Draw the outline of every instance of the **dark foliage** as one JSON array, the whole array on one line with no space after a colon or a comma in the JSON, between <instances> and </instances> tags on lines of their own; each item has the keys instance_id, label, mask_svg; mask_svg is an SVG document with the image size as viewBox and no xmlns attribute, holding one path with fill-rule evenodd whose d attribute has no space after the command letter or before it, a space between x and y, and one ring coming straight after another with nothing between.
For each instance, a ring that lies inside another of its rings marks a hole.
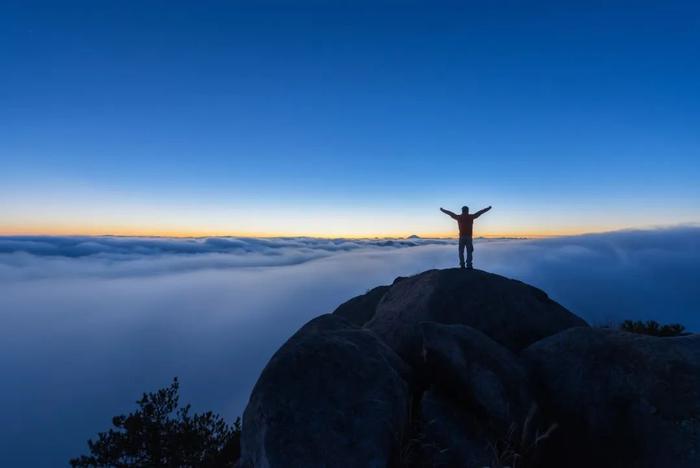
<instances>
[{"instance_id":1,"label":"dark foliage","mask_svg":"<svg viewBox=\"0 0 700 468\"><path fill-rule=\"evenodd\" d=\"M661 337L665 337L678 336L683 334L685 330L685 326L678 324L672 324L660 325L658 322L651 320L645 322L639 321L625 320L620 326L621 330L628 332Z\"/></svg>"},{"instance_id":2,"label":"dark foliage","mask_svg":"<svg viewBox=\"0 0 700 468\"><path fill-rule=\"evenodd\" d=\"M98 434L97 440L88 440L90 455L84 455L69 461L73 467L202 467L207 466L232 467L240 456L240 443L241 425L239 417L232 426L228 426L220 416L210 412L199 414L190 414L190 405L179 408L179 384L176 377L170 386L153 393L144 394L138 402L140 409L132 414L113 417L112 423L116 428Z\"/></svg>"}]
</instances>

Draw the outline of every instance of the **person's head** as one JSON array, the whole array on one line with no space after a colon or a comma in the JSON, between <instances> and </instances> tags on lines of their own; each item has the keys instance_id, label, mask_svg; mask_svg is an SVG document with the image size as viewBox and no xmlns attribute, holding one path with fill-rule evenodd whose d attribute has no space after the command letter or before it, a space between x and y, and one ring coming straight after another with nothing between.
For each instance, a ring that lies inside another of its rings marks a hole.
<instances>
[{"instance_id":1,"label":"person's head","mask_svg":"<svg viewBox=\"0 0 700 468\"><path fill-rule=\"evenodd\" d=\"M462 209L462 214L469 214L469 207L467 206L463 206Z\"/></svg>"}]
</instances>

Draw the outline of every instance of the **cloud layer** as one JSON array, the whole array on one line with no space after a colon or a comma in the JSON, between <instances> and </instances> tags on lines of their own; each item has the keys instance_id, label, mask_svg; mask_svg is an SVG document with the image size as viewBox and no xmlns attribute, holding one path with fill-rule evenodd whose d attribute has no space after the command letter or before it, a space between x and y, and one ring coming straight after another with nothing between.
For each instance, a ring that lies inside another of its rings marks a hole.
<instances>
[{"instance_id":1,"label":"cloud layer","mask_svg":"<svg viewBox=\"0 0 700 468\"><path fill-rule=\"evenodd\" d=\"M311 252L340 252L372 247L410 247L431 244L443 244L448 241L441 239L424 239L416 237L405 239L328 239L303 237L281 238L214 237L208 238L121 237L117 236L6 236L0 238L0 253L24 252L40 256L59 256L72 258L90 256L96 256L120 259L128 259L137 256L152 256L168 254L191 254L220 253L243 254L257 252L271 255L278 251L286 249L295 249Z\"/></svg>"},{"instance_id":2,"label":"cloud layer","mask_svg":"<svg viewBox=\"0 0 700 468\"><path fill-rule=\"evenodd\" d=\"M107 236L97 237L75 236L71 237L25 236L0 237L0 280L33 279L58 276L124 277L200 270L214 268L258 267L292 265L340 253L364 250L380 250L405 248L429 245L445 245L452 241L441 239L357 239L281 238L240 238L234 237L188 238L184 239L148 237L144 238Z\"/></svg>"},{"instance_id":3,"label":"cloud layer","mask_svg":"<svg viewBox=\"0 0 700 468\"><path fill-rule=\"evenodd\" d=\"M108 427L111 415L130 410L140 392L166 385L175 374L181 378L183 401L191 401L197 410L212 409L232 418L241 413L256 377L273 352L301 325L314 316L333 310L339 303L374 286L391 282L396 277L456 265L456 247L451 240L242 239L238 238L172 239L101 237L0 237L0 371L5 378L0 397L5 404L0 440L0 458L10 465L56 466L85 449L85 439ZM555 299L594 324L634 318L681 322L693 330L700 330L700 294L700 227L678 227L647 231L634 231L541 240L500 240L476 243L475 259L477 267L526 281L545 290ZM36 440L42 440L42 451L34 450Z\"/></svg>"}]
</instances>

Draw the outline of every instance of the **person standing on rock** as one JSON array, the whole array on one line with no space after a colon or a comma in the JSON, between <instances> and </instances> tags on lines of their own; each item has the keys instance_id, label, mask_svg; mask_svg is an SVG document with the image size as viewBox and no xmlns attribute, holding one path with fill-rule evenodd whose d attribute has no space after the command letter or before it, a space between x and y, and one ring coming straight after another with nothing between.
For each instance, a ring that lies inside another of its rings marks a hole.
<instances>
[{"instance_id":1,"label":"person standing on rock","mask_svg":"<svg viewBox=\"0 0 700 468\"><path fill-rule=\"evenodd\" d=\"M458 215L448 210L440 208L441 211L454 219L458 222L459 230L459 259L461 268L465 268L464 251L466 247L467 253L467 269L472 269L473 239L472 241L473 227L473 221L480 216L491 209L493 207L490 206L470 215L468 206L462 206L462 213Z\"/></svg>"}]
</instances>

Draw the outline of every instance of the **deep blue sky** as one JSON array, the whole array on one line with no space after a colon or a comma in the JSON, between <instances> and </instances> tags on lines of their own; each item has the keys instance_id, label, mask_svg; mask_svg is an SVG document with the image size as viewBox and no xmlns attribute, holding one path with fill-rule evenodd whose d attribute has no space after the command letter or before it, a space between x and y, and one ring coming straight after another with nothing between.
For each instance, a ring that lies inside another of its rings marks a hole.
<instances>
[{"instance_id":1,"label":"deep blue sky","mask_svg":"<svg viewBox=\"0 0 700 468\"><path fill-rule=\"evenodd\" d=\"M169 1L3 2L0 6L0 233L189 233L362 235L450 233L453 221L437 212L439 205L456 210L463 204L496 208L481 220L481 234L575 232L700 221L700 5L696 2L505 2L328 2L177 2Z\"/></svg>"}]
</instances>

